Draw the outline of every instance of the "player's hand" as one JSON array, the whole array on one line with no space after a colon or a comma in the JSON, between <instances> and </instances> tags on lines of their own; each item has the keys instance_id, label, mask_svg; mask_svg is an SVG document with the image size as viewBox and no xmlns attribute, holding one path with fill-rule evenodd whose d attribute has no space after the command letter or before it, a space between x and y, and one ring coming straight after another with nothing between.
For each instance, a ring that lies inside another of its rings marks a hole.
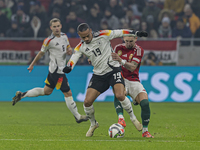
<instances>
[{"instance_id":1,"label":"player's hand","mask_svg":"<svg viewBox=\"0 0 200 150\"><path fill-rule=\"evenodd\" d=\"M91 60L89 59L88 58L88 63L91 64Z\"/></svg>"},{"instance_id":2,"label":"player's hand","mask_svg":"<svg viewBox=\"0 0 200 150\"><path fill-rule=\"evenodd\" d=\"M29 70L29 74L33 69L33 66L30 65L27 69Z\"/></svg>"},{"instance_id":3,"label":"player's hand","mask_svg":"<svg viewBox=\"0 0 200 150\"><path fill-rule=\"evenodd\" d=\"M115 62L116 61L120 62L121 60L121 59L117 53L111 53L112 58Z\"/></svg>"},{"instance_id":4,"label":"player's hand","mask_svg":"<svg viewBox=\"0 0 200 150\"><path fill-rule=\"evenodd\" d=\"M67 55L72 55L72 48L70 47L68 48L67 49Z\"/></svg>"},{"instance_id":5,"label":"player's hand","mask_svg":"<svg viewBox=\"0 0 200 150\"><path fill-rule=\"evenodd\" d=\"M70 65L69 67L68 65L64 67L63 72L65 73L67 73L71 72L72 69Z\"/></svg>"},{"instance_id":6,"label":"player's hand","mask_svg":"<svg viewBox=\"0 0 200 150\"><path fill-rule=\"evenodd\" d=\"M147 37L148 35L149 34L145 31L137 31L136 33L138 37Z\"/></svg>"}]
</instances>

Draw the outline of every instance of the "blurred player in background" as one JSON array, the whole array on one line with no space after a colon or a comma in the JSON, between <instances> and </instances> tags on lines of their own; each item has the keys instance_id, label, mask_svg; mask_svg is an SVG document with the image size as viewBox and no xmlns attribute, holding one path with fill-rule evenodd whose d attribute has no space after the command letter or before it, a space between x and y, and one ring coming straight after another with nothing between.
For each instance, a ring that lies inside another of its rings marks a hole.
<instances>
[{"instance_id":1,"label":"blurred player in background","mask_svg":"<svg viewBox=\"0 0 200 150\"><path fill-rule=\"evenodd\" d=\"M141 108L141 115L143 128L142 131L142 137L153 138L153 136L149 133L148 129L148 125L150 120L150 110L147 92L146 91L143 86L140 82L139 77L139 71L141 62L144 52L143 48L138 45L135 43L137 40L137 36L133 37L134 36L126 36L128 37L123 37L125 43L117 45L115 48L115 53L112 53L112 56L113 60L118 61L122 66L122 74L124 78L126 90L126 94L130 96L133 100L134 105L136 105L140 104ZM123 113L123 109L121 104L116 96L115 95L114 104L115 108L119 118L118 123L126 127L126 124L124 120Z\"/></svg>"},{"instance_id":2,"label":"blurred player in background","mask_svg":"<svg viewBox=\"0 0 200 150\"><path fill-rule=\"evenodd\" d=\"M65 73L69 73L74 67L80 57L84 54L88 57L94 67L93 71L94 73L90 81L86 92L86 96L84 102L84 109L86 114L89 118L91 125L86 135L88 137L92 136L95 129L99 127L99 125L95 118L94 114L94 110L93 103L98 96L102 93L106 91L111 85L117 98L120 102L122 106L128 113L132 122L138 130L142 130L142 126L135 116L133 112L131 103L129 99L125 95L124 84L124 80L121 75L121 69L119 61L113 61L111 54L113 51L110 41L115 38L125 36L127 35L132 36L136 34L140 36L147 36L147 32L135 32L131 30L102 30L98 32L92 32L92 29L85 23L83 23L78 26L77 31L82 40L75 48L75 53L71 57L67 65L63 70Z\"/></svg>"},{"instance_id":3,"label":"blurred player in background","mask_svg":"<svg viewBox=\"0 0 200 150\"><path fill-rule=\"evenodd\" d=\"M49 73L46 79L44 88L34 88L25 92L23 92L17 91L15 96L13 98L12 104L14 105L23 98L28 97L34 97L46 95L50 95L53 92L54 88L59 89L63 92L65 101L67 106L74 116L76 120L77 123L88 120L88 117L84 115L80 115L77 108L72 96L72 93L69 86L68 80L62 70L65 66L66 62L66 58L67 54L70 55L72 54L72 49L68 40L68 37L63 33L61 31L62 26L60 20L56 18L55 18L50 21L50 28L52 32L51 36L50 36L44 40L41 50L36 56L28 68L29 72L31 72L32 71L34 66L39 59L45 54L45 52L49 51L50 55L49 69Z\"/></svg>"}]
</instances>

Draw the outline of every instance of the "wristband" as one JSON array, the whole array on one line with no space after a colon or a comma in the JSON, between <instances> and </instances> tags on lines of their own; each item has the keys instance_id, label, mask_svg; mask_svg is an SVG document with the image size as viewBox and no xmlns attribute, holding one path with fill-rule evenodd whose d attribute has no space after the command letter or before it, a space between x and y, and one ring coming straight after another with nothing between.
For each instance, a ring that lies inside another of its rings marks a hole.
<instances>
[{"instance_id":1,"label":"wristband","mask_svg":"<svg viewBox=\"0 0 200 150\"><path fill-rule=\"evenodd\" d=\"M127 61L123 59L122 58L121 63L123 66L124 66Z\"/></svg>"}]
</instances>

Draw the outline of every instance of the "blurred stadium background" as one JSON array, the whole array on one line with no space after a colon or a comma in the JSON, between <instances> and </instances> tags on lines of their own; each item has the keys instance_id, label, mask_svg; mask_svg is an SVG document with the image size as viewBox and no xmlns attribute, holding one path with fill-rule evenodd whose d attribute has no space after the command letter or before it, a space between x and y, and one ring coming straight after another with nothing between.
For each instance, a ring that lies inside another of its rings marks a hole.
<instances>
[{"instance_id":1,"label":"blurred stadium background","mask_svg":"<svg viewBox=\"0 0 200 150\"><path fill-rule=\"evenodd\" d=\"M200 0L0 0L0 84L0 101L11 101L12 97L17 90L25 91L34 87L43 87L46 76L48 72L48 53L41 59L35 67L32 73L28 73L27 67L41 48L43 40L51 34L49 27L49 20L55 17L60 19L63 26L62 31L68 35L70 43L73 48L78 44L80 40L76 32L77 25L83 22L87 22L93 30L132 28L136 30L146 30L149 34L149 38L139 38L137 43L144 48L145 51L140 72L140 78L149 95L150 102L200 102L200 66L199 58L200 54L200 10ZM83 101L87 84L92 72L92 66L89 65L85 56L82 56L73 72L67 75L75 101ZM60 91L55 90L52 95L47 97L29 98L24 99L24 101L63 101L63 97ZM96 100L98 101L113 101L112 89L109 89ZM121 38L112 40L112 47L124 41Z\"/></svg>"}]
</instances>

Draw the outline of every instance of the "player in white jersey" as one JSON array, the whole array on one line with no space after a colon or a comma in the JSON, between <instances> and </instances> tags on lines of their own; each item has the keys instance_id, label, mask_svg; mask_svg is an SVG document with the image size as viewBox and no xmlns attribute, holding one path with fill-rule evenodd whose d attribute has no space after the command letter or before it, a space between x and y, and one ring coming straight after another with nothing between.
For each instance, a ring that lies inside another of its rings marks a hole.
<instances>
[{"instance_id":1,"label":"player in white jersey","mask_svg":"<svg viewBox=\"0 0 200 150\"><path fill-rule=\"evenodd\" d=\"M121 68L119 62L113 60L111 54L113 51L110 41L114 38L120 37L128 35L134 35L136 34L140 36L144 36L148 33L144 32L138 32L140 31L135 32L131 30L104 30L97 32L93 33L88 24L83 23L78 26L77 30L79 35L83 41L78 44L75 49L75 52L70 59L67 65L63 70L65 73L69 73L74 67L81 55L84 54L88 57L94 67L93 71L94 73L90 81L89 85L87 89L86 96L84 102L84 110L86 114L89 118L91 125L86 135L88 137L92 136L95 129L99 127L98 121L97 123L95 119L93 103L98 96L105 91L112 85L114 93L118 99L121 103L123 108L127 111L130 116L131 120L138 130L142 130L142 126L140 122L136 118L133 112L131 103L127 97L125 97L124 88L124 81L121 75Z\"/></svg>"},{"instance_id":2,"label":"player in white jersey","mask_svg":"<svg viewBox=\"0 0 200 150\"><path fill-rule=\"evenodd\" d=\"M68 38L65 34L61 32L62 25L61 24L60 20L56 18L55 18L50 21L50 28L52 32L51 36L50 36L44 40L41 50L36 56L28 68L29 72L31 72L32 71L34 66L39 59L44 55L46 51L49 51L50 55L49 69L49 73L46 79L44 88L34 88L25 92L23 92L17 91L15 96L13 98L13 105L14 105L23 98L28 97L34 97L46 95L50 95L53 92L54 88L59 89L63 92L65 101L67 106L74 116L76 120L77 123L88 120L88 117L84 115L80 115L76 106L76 103L74 102L67 78L63 71L62 71L65 66L66 62L66 56L67 54L71 55L72 53L72 49L69 43Z\"/></svg>"}]
</instances>

